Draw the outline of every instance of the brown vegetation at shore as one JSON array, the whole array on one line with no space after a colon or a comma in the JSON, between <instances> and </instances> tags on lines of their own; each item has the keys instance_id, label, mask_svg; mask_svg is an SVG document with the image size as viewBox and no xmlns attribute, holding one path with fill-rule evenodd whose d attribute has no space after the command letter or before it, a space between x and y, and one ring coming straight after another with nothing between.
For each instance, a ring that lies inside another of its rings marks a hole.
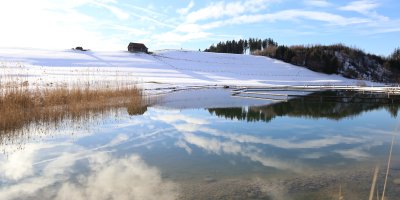
<instances>
[{"instance_id":1,"label":"brown vegetation at shore","mask_svg":"<svg viewBox=\"0 0 400 200\"><path fill-rule=\"evenodd\" d=\"M0 135L20 130L29 125L34 124L38 124L51 123L56 124L65 119L78 120L89 118L92 114L103 113L113 109L125 107L130 115L142 114L146 111L148 101L144 97L141 89L134 86L115 84L118 86L112 87L107 86L103 87L95 86L88 83L71 86L62 86L51 88L30 88L26 81L18 83L0 83Z\"/></svg>"}]
</instances>

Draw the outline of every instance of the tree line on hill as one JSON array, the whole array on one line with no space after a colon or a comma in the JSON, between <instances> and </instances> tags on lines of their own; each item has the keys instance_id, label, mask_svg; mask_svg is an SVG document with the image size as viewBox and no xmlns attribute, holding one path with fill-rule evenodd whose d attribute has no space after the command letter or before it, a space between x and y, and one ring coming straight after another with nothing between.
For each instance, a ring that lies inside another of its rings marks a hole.
<instances>
[{"instance_id":1,"label":"tree line on hill","mask_svg":"<svg viewBox=\"0 0 400 200\"><path fill-rule=\"evenodd\" d=\"M249 50L250 54L258 50L266 49L267 48L271 46L278 46L278 42L277 44L273 39L269 38L263 40L255 38L251 38L247 40L244 40L241 39L237 41L235 40L223 42L220 42L216 45L212 45L207 49L203 50L206 52L228 53L241 54L245 54Z\"/></svg>"},{"instance_id":2,"label":"tree line on hill","mask_svg":"<svg viewBox=\"0 0 400 200\"><path fill-rule=\"evenodd\" d=\"M313 71L331 74L340 74L346 77L355 79L376 81L381 82L400 82L400 48L396 49L390 56L385 57L367 53L357 48L346 46L342 44L326 45L298 45L290 46L280 45L271 38L263 39L251 38L247 40L235 40L223 42L211 46L203 51L208 52L243 54L248 53L254 55L259 55L274 58L295 65L305 67Z\"/></svg>"}]
</instances>

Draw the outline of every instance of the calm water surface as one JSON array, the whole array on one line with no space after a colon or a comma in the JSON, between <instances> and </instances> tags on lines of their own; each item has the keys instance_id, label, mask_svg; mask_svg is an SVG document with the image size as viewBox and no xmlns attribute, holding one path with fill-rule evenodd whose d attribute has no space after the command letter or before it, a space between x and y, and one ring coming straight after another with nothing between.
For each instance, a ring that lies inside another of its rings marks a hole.
<instances>
[{"instance_id":1,"label":"calm water surface","mask_svg":"<svg viewBox=\"0 0 400 200\"><path fill-rule=\"evenodd\" d=\"M320 101L301 98L283 102L255 101L229 97L229 92L212 90L208 93L218 93L220 98L214 107L208 98L196 101L196 95L181 95L181 100L166 97L164 103L150 107L143 115L131 116L125 110L121 109L79 124L66 122L60 127L36 127L23 135L13 136L3 136L0 159L0 199L338 199L340 189L345 199L366 199L369 193L374 167L379 164L378 189L382 188L388 153L393 132L399 121L397 114L398 104L388 104L380 102L346 103L339 101ZM388 184L387 194L389 199L399 198L400 158L399 138L396 142ZM200 107L203 100L206 107ZM195 91L199 93L208 91Z\"/></svg>"}]
</instances>

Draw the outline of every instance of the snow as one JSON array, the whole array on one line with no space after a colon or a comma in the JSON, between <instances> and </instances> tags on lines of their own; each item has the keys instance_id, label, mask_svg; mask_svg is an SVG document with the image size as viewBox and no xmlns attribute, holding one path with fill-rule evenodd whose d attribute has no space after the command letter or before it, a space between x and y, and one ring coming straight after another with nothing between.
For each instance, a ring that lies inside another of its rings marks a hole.
<instances>
[{"instance_id":1,"label":"snow","mask_svg":"<svg viewBox=\"0 0 400 200\"><path fill-rule=\"evenodd\" d=\"M134 81L148 89L196 86L283 86L306 85L356 85L358 80L347 79L338 75L330 75L314 72L307 69L282 62L271 58L247 55L223 54L193 51L171 50L157 51L150 55L141 53L132 53L125 51L109 52L63 50L23 49L2 48L0 52L0 69L2 77L18 77L31 83L42 85L53 83L76 83L84 81Z\"/></svg>"}]
</instances>

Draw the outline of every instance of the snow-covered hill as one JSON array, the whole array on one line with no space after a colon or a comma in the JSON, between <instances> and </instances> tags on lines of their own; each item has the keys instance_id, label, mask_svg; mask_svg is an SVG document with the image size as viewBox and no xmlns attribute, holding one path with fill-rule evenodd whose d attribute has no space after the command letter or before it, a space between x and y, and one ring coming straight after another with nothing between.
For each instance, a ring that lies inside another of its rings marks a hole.
<instances>
[{"instance_id":1,"label":"snow-covered hill","mask_svg":"<svg viewBox=\"0 0 400 200\"><path fill-rule=\"evenodd\" d=\"M0 68L2 77L22 77L31 83L49 83L76 82L88 80L130 80L137 81L142 84L151 83L154 88L154 84L163 84L171 86L206 85L257 86L284 85L357 85L359 81L345 78L337 75L328 75L314 72L305 68L296 66L266 57L246 55L222 54L192 51L166 50L158 51L151 55L139 53L130 53L125 51L115 52L101 52L66 50L62 51L29 49L8 49L2 48L0 52Z\"/></svg>"}]
</instances>

